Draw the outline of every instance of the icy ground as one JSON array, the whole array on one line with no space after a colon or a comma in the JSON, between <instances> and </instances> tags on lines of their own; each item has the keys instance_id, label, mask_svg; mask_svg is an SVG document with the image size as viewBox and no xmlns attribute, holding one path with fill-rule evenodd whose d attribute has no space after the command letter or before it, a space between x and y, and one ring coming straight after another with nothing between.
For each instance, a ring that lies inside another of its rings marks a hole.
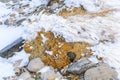
<instances>
[{"instance_id":1,"label":"icy ground","mask_svg":"<svg viewBox=\"0 0 120 80\"><path fill-rule=\"evenodd\" d=\"M8 45L12 43L14 41L20 37L21 37L23 30L23 28L21 27L9 27L4 26L0 27L0 45L3 45L1 46L0 46L0 50L1 50L5 47L7 46L5 45Z\"/></svg>"},{"instance_id":2,"label":"icy ground","mask_svg":"<svg viewBox=\"0 0 120 80\"><path fill-rule=\"evenodd\" d=\"M11 1L7 3L4 3L0 2L0 50L17 39L17 38L22 36L25 40L31 40L35 38L37 30L38 31L39 31L44 28L46 32L47 31L50 30L54 32L55 34L59 34L61 35L69 42L84 41L90 43L92 46L93 54L90 59L90 60L94 62L98 62L95 56L103 57L104 62L109 64L110 66L115 68L119 75L119 80L120 78L120 52L119 54L120 46L120 0L65 0L64 2L65 6L70 7L80 7L81 4L86 9L88 13L104 11L105 10L113 10L113 11L105 16L100 16L88 14L89 15L82 16L78 15L69 17L66 19L63 18L54 14L51 15L43 14L43 11L37 14L28 14L37 9L35 8L41 5L45 5L43 7L47 6L49 0L31 0L33 1L26 0L22 0L24 1L15 2L15 3ZM14 70L14 65L17 61L21 60L21 66L25 66L28 62L28 59L29 55L27 54L22 50L22 51L17 53L12 57L8 59L5 59L0 57L0 80L4 77L14 76L15 75ZM19 21L24 20L23 23ZM27 3L28 4L30 5L28 7ZM18 22L20 22L19 24L18 26ZM24 8L19 8L22 7Z\"/></svg>"}]
</instances>

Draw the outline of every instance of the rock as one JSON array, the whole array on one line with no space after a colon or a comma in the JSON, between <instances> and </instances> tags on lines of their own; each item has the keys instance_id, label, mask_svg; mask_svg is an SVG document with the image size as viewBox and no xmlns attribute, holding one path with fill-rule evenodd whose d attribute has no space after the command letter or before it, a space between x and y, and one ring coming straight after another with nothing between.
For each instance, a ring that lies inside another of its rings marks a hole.
<instances>
[{"instance_id":1,"label":"rock","mask_svg":"<svg viewBox=\"0 0 120 80\"><path fill-rule=\"evenodd\" d=\"M20 75L20 68L16 67L14 70L16 75L18 75L16 76Z\"/></svg>"},{"instance_id":2,"label":"rock","mask_svg":"<svg viewBox=\"0 0 120 80\"><path fill-rule=\"evenodd\" d=\"M25 72L23 73L19 76L17 80L29 80L27 79L31 78L31 76L29 72Z\"/></svg>"},{"instance_id":3,"label":"rock","mask_svg":"<svg viewBox=\"0 0 120 80\"><path fill-rule=\"evenodd\" d=\"M64 77L58 72L57 72L51 67L50 69L44 72L43 70L41 73L41 79L44 80L60 80Z\"/></svg>"},{"instance_id":4,"label":"rock","mask_svg":"<svg viewBox=\"0 0 120 80\"><path fill-rule=\"evenodd\" d=\"M26 20L25 18L18 20L16 23L18 26L21 25L22 22Z\"/></svg>"},{"instance_id":5,"label":"rock","mask_svg":"<svg viewBox=\"0 0 120 80\"><path fill-rule=\"evenodd\" d=\"M118 80L116 79L117 77L117 72L106 64L101 64L100 66L91 68L92 69L88 69L85 73L84 78L86 80Z\"/></svg>"},{"instance_id":6,"label":"rock","mask_svg":"<svg viewBox=\"0 0 120 80\"><path fill-rule=\"evenodd\" d=\"M7 20L5 20L4 24L7 25L15 25L16 23L16 19L13 17L8 18Z\"/></svg>"},{"instance_id":7,"label":"rock","mask_svg":"<svg viewBox=\"0 0 120 80\"><path fill-rule=\"evenodd\" d=\"M27 68L28 70L32 72L36 72L40 70L40 69L44 67L44 63L39 59L41 58L36 58L32 60L31 60L28 65Z\"/></svg>"},{"instance_id":8,"label":"rock","mask_svg":"<svg viewBox=\"0 0 120 80\"><path fill-rule=\"evenodd\" d=\"M86 58L84 58L80 60L69 65L67 71L65 72L75 74L81 74L81 73L86 71L88 69L92 67L96 66L96 64L90 61Z\"/></svg>"}]
</instances>

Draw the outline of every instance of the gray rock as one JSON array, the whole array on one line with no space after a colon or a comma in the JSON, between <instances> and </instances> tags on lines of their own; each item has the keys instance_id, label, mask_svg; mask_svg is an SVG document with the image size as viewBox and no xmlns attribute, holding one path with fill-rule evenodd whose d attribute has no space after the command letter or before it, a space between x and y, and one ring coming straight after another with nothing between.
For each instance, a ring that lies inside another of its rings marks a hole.
<instances>
[{"instance_id":1,"label":"gray rock","mask_svg":"<svg viewBox=\"0 0 120 80\"><path fill-rule=\"evenodd\" d=\"M31 76L29 72L25 72L21 74L18 78L18 80L29 80L27 79L31 78Z\"/></svg>"},{"instance_id":2,"label":"gray rock","mask_svg":"<svg viewBox=\"0 0 120 80\"><path fill-rule=\"evenodd\" d=\"M7 19L4 23L6 25L10 25L8 26L12 25L15 25L16 21L15 18L11 18Z\"/></svg>"},{"instance_id":3,"label":"gray rock","mask_svg":"<svg viewBox=\"0 0 120 80\"><path fill-rule=\"evenodd\" d=\"M18 20L16 23L18 26L21 25L22 22L26 20L25 18Z\"/></svg>"},{"instance_id":4,"label":"gray rock","mask_svg":"<svg viewBox=\"0 0 120 80\"><path fill-rule=\"evenodd\" d=\"M23 43L24 40L20 37L18 38L10 44L8 46L7 44L5 48L4 46L4 48L0 50L0 56L6 58L8 58L14 55L14 52L18 52L22 50L24 48L19 46L21 46L25 43Z\"/></svg>"},{"instance_id":5,"label":"gray rock","mask_svg":"<svg viewBox=\"0 0 120 80\"><path fill-rule=\"evenodd\" d=\"M66 70L67 73L78 74L78 75L84 72L88 69L92 67L96 66L96 64L90 61L86 58L84 58L80 60L69 65L67 71Z\"/></svg>"},{"instance_id":6,"label":"gray rock","mask_svg":"<svg viewBox=\"0 0 120 80\"><path fill-rule=\"evenodd\" d=\"M106 64L101 64L100 66L91 68L92 69L88 69L85 73L84 78L86 80L118 80L116 79L117 77L117 72Z\"/></svg>"},{"instance_id":7,"label":"gray rock","mask_svg":"<svg viewBox=\"0 0 120 80\"><path fill-rule=\"evenodd\" d=\"M32 72L36 72L43 68L44 67L44 63L39 59L41 58L36 58L32 60L31 60L28 65L27 68L28 70Z\"/></svg>"}]
</instances>

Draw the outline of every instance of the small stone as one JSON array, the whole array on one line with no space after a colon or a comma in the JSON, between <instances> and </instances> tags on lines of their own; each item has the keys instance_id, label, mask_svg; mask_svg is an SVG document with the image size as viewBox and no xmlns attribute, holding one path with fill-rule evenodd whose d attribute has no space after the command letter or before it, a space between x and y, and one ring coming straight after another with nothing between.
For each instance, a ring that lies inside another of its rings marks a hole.
<instances>
[{"instance_id":1,"label":"small stone","mask_svg":"<svg viewBox=\"0 0 120 80\"><path fill-rule=\"evenodd\" d=\"M25 18L18 20L16 23L18 26L21 25L22 22L26 20Z\"/></svg>"},{"instance_id":2,"label":"small stone","mask_svg":"<svg viewBox=\"0 0 120 80\"><path fill-rule=\"evenodd\" d=\"M16 11L20 13L20 14L24 13L24 8L17 8Z\"/></svg>"},{"instance_id":3,"label":"small stone","mask_svg":"<svg viewBox=\"0 0 120 80\"><path fill-rule=\"evenodd\" d=\"M20 70L17 66L14 70L16 75L18 75L16 76L20 75Z\"/></svg>"},{"instance_id":4,"label":"small stone","mask_svg":"<svg viewBox=\"0 0 120 80\"><path fill-rule=\"evenodd\" d=\"M110 67L108 66L110 65L104 64L99 65L101 66L90 68L92 69L88 69L85 73L84 78L86 80L117 80L117 72L113 69Z\"/></svg>"},{"instance_id":5,"label":"small stone","mask_svg":"<svg viewBox=\"0 0 120 80\"><path fill-rule=\"evenodd\" d=\"M31 60L28 65L27 68L29 71L33 72L37 72L44 67L44 63L39 59L41 58L36 58L32 60Z\"/></svg>"},{"instance_id":6,"label":"small stone","mask_svg":"<svg viewBox=\"0 0 120 80\"><path fill-rule=\"evenodd\" d=\"M10 13L10 17L15 17L16 14L12 13L11 15Z\"/></svg>"},{"instance_id":7,"label":"small stone","mask_svg":"<svg viewBox=\"0 0 120 80\"><path fill-rule=\"evenodd\" d=\"M50 68L50 69L46 71L41 73L41 79L44 80L61 80L63 76L58 72L57 72L52 68Z\"/></svg>"},{"instance_id":8,"label":"small stone","mask_svg":"<svg viewBox=\"0 0 120 80\"><path fill-rule=\"evenodd\" d=\"M69 65L67 71L65 72L75 74L81 74L81 73L86 71L88 69L92 67L96 66L96 64L90 61L86 58L84 58L80 60Z\"/></svg>"},{"instance_id":9,"label":"small stone","mask_svg":"<svg viewBox=\"0 0 120 80\"><path fill-rule=\"evenodd\" d=\"M18 78L18 80L29 80L27 79L31 78L31 76L29 72L25 72L21 74Z\"/></svg>"},{"instance_id":10,"label":"small stone","mask_svg":"<svg viewBox=\"0 0 120 80\"><path fill-rule=\"evenodd\" d=\"M69 58L71 62L73 62L76 56L73 52L68 52L67 55Z\"/></svg>"},{"instance_id":11,"label":"small stone","mask_svg":"<svg viewBox=\"0 0 120 80\"><path fill-rule=\"evenodd\" d=\"M3 23L6 25L14 25L15 23L15 19L14 18L10 18L8 19Z\"/></svg>"}]
</instances>

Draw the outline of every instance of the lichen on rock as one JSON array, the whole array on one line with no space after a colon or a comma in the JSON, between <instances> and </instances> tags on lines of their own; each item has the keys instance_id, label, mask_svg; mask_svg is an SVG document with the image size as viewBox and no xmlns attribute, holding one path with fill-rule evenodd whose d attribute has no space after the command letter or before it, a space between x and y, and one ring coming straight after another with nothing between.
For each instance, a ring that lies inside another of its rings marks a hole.
<instances>
[{"instance_id":1,"label":"lichen on rock","mask_svg":"<svg viewBox=\"0 0 120 80\"><path fill-rule=\"evenodd\" d=\"M73 42L75 43L70 42L66 42L64 38L60 36L56 36L55 38L55 34L54 36L53 32L49 31L48 32L40 31L39 33L38 31L37 37L32 41L26 41L24 47L24 49L26 52L31 54L30 59L37 58L39 57L44 63L45 64L53 67L59 69L61 69L69 64L73 61L75 61L79 60L82 56L82 54L89 55L91 54L91 50L87 48L91 46L87 43L83 42ZM48 53L51 52L50 54Z\"/></svg>"}]
</instances>

